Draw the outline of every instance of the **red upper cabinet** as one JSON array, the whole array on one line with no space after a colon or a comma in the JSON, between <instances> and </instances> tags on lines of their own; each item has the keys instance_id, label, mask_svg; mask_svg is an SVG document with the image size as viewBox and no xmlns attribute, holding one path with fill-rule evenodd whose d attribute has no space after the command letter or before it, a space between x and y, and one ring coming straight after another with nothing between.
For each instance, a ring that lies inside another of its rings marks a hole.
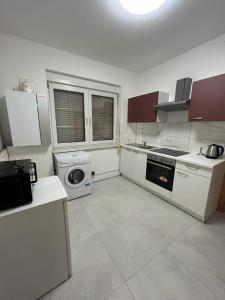
<instances>
[{"instance_id":1,"label":"red upper cabinet","mask_svg":"<svg viewBox=\"0 0 225 300\"><path fill-rule=\"evenodd\" d=\"M191 101L189 112L189 120L192 121L196 120L211 121L225 121L225 74L193 82Z\"/></svg>"},{"instance_id":2,"label":"red upper cabinet","mask_svg":"<svg viewBox=\"0 0 225 300\"><path fill-rule=\"evenodd\" d=\"M159 92L153 92L155 93L151 93L131 98L128 101L128 122L156 122L157 118L157 111L154 106L158 104Z\"/></svg>"}]
</instances>

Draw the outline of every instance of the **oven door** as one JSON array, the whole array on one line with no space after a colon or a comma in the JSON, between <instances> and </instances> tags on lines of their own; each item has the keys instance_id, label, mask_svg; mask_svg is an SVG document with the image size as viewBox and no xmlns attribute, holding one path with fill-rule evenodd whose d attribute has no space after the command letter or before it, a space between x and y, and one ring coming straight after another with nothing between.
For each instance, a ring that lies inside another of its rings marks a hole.
<instances>
[{"instance_id":1,"label":"oven door","mask_svg":"<svg viewBox=\"0 0 225 300\"><path fill-rule=\"evenodd\" d=\"M146 174L146 180L147 180L157 185L170 191L172 191L173 187L174 176L175 168L174 166L167 165L163 163L148 159L147 161Z\"/></svg>"}]
</instances>

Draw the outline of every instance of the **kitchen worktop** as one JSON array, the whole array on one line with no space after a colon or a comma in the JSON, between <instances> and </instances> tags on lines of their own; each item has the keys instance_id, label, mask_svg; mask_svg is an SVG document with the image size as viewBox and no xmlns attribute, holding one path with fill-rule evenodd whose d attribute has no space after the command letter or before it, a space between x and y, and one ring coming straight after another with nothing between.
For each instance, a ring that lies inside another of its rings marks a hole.
<instances>
[{"instance_id":1,"label":"kitchen worktop","mask_svg":"<svg viewBox=\"0 0 225 300\"><path fill-rule=\"evenodd\" d=\"M222 163L225 163L225 156L222 156L222 158L214 159L209 159L202 155L198 155L197 153L191 153L187 154L177 157L172 156L159 153L156 153L150 150L140 148L124 144L122 144L121 147L137 151L138 152L155 154L163 157L175 159L177 161L189 163L208 168L212 168ZM162 146L160 147L156 146L155 148L162 148Z\"/></svg>"},{"instance_id":2,"label":"kitchen worktop","mask_svg":"<svg viewBox=\"0 0 225 300\"><path fill-rule=\"evenodd\" d=\"M0 217L2 217L22 211L30 209L39 206L52 202L59 201L64 201L67 199L67 195L63 186L62 185L61 181L59 180L58 176L49 176L51 177L47 177L38 179L38 182L33 185L32 186L33 202L29 204L24 205L14 208L6 210L0 212Z\"/></svg>"}]
</instances>

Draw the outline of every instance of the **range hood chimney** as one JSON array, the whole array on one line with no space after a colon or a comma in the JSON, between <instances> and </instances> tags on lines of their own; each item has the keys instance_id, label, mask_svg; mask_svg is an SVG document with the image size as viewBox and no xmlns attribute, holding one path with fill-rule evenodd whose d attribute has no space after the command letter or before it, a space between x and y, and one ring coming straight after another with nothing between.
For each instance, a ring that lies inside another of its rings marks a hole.
<instances>
[{"instance_id":1,"label":"range hood chimney","mask_svg":"<svg viewBox=\"0 0 225 300\"><path fill-rule=\"evenodd\" d=\"M175 101L184 101L189 100L191 91L192 83L192 79L190 78L182 78L184 79L177 80L176 86Z\"/></svg>"},{"instance_id":2,"label":"range hood chimney","mask_svg":"<svg viewBox=\"0 0 225 300\"><path fill-rule=\"evenodd\" d=\"M183 111L188 109L188 105L190 104L190 98L192 83L192 79L190 78L182 78L184 79L177 80L176 87L175 100L170 102L164 103L160 103L157 105L155 105L155 109L156 107L158 110L167 111L165 112L176 111Z\"/></svg>"}]
</instances>

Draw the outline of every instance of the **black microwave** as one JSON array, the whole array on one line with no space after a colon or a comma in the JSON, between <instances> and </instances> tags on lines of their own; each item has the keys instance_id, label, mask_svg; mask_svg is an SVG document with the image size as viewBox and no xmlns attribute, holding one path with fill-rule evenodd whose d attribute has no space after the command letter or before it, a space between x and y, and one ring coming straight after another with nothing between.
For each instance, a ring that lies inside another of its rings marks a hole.
<instances>
[{"instance_id":1,"label":"black microwave","mask_svg":"<svg viewBox=\"0 0 225 300\"><path fill-rule=\"evenodd\" d=\"M30 203L32 202L32 189L31 184L37 182L37 175L36 164L29 159L24 160L6 161L0 162L0 210L3 210L11 208Z\"/></svg>"}]
</instances>

